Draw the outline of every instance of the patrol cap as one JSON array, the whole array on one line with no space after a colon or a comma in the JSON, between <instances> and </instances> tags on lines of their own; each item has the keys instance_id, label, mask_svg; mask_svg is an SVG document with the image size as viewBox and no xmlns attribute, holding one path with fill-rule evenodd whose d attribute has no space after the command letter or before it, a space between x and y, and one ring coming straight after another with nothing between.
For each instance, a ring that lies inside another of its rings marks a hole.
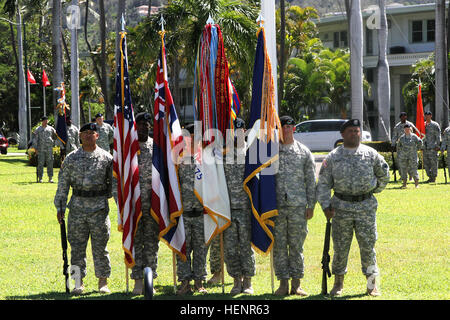
<instances>
[{"instance_id":1,"label":"patrol cap","mask_svg":"<svg viewBox=\"0 0 450 320\"><path fill-rule=\"evenodd\" d=\"M42 116L41 119L41 121L48 120L48 117L46 116Z\"/></svg>"},{"instance_id":2,"label":"patrol cap","mask_svg":"<svg viewBox=\"0 0 450 320\"><path fill-rule=\"evenodd\" d=\"M280 117L281 126L283 126L287 124L288 125L293 125L295 124L293 118L287 115L285 115Z\"/></svg>"},{"instance_id":3,"label":"patrol cap","mask_svg":"<svg viewBox=\"0 0 450 320\"><path fill-rule=\"evenodd\" d=\"M429 111L425 111L424 114L427 115L432 115L432 112L428 110Z\"/></svg>"},{"instance_id":4,"label":"patrol cap","mask_svg":"<svg viewBox=\"0 0 450 320\"><path fill-rule=\"evenodd\" d=\"M236 118L235 121L235 129L245 129L245 122L244 120L240 118Z\"/></svg>"},{"instance_id":5,"label":"patrol cap","mask_svg":"<svg viewBox=\"0 0 450 320\"><path fill-rule=\"evenodd\" d=\"M350 119L343 123L340 129L341 134L347 127L360 127L361 125L359 119Z\"/></svg>"},{"instance_id":6,"label":"patrol cap","mask_svg":"<svg viewBox=\"0 0 450 320\"><path fill-rule=\"evenodd\" d=\"M194 134L194 124L192 123L187 125L183 128L186 130L191 134Z\"/></svg>"},{"instance_id":7,"label":"patrol cap","mask_svg":"<svg viewBox=\"0 0 450 320\"><path fill-rule=\"evenodd\" d=\"M151 115L147 112L141 112L136 115L135 120L137 122L141 121L145 121L149 123L151 122Z\"/></svg>"},{"instance_id":8,"label":"patrol cap","mask_svg":"<svg viewBox=\"0 0 450 320\"><path fill-rule=\"evenodd\" d=\"M80 133L88 130L97 131L97 127L95 123L88 123L84 125L80 128L79 133L80 131Z\"/></svg>"},{"instance_id":9,"label":"patrol cap","mask_svg":"<svg viewBox=\"0 0 450 320\"><path fill-rule=\"evenodd\" d=\"M401 118L403 116L407 116L407 113L405 112L401 112L399 116Z\"/></svg>"},{"instance_id":10,"label":"patrol cap","mask_svg":"<svg viewBox=\"0 0 450 320\"><path fill-rule=\"evenodd\" d=\"M98 113L95 115L95 119L96 119L103 116L103 114L102 113Z\"/></svg>"},{"instance_id":11,"label":"patrol cap","mask_svg":"<svg viewBox=\"0 0 450 320\"><path fill-rule=\"evenodd\" d=\"M406 124L405 123L404 128L411 128L411 125L410 124Z\"/></svg>"}]
</instances>

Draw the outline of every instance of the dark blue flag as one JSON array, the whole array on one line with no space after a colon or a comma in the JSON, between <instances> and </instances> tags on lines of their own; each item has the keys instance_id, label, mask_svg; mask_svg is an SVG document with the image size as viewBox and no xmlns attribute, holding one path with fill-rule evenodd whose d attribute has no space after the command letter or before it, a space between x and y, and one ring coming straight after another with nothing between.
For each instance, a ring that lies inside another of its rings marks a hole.
<instances>
[{"instance_id":1,"label":"dark blue flag","mask_svg":"<svg viewBox=\"0 0 450 320\"><path fill-rule=\"evenodd\" d=\"M65 95L65 91L64 82L63 84L62 82L60 87L56 88L57 89L55 90L60 92L60 96L57 101L57 110L56 133L58 137L58 138L63 144L65 146L67 142L68 138L66 120L66 110Z\"/></svg>"}]
</instances>

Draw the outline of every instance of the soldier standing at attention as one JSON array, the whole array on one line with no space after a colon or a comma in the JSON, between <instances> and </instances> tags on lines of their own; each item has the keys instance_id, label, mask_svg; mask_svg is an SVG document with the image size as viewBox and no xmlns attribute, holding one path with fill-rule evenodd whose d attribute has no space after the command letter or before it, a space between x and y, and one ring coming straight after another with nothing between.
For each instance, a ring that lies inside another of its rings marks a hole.
<instances>
[{"instance_id":1,"label":"soldier standing at attention","mask_svg":"<svg viewBox=\"0 0 450 320\"><path fill-rule=\"evenodd\" d=\"M446 149L447 151L447 164L449 171L449 175L450 173L450 160L449 162L450 156L450 126L444 130L442 138L441 152L444 153ZM445 166L444 169L445 171Z\"/></svg>"},{"instance_id":2,"label":"soldier standing at attention","mask_svg":"<svg viewBox=\"0 0 450 320\"><path fill-rule=\"evenodd\" d=\"M135 295L142 295L144 288L144 270L147 266L151 267L153 274L153 278L157 278L157 257L159 246L159 225L151 214L152 173L153 138L148 137L152 119L150 114L146 112L142 112L137 114L135 119L140 149L138 156L139 172L139 179L141 195L142 215L139 221L134 239L135 257L135 265L132 269L131 278L135 280L135 286L132 292Z\"/></svg>"},{"instance_id":3,"label":"soldier standing at attention","mask_svg":"<svg viewBox=\"0 0 450 320\"><path fill-rule=\"evenodd\" d=\"M441 132L440 125L436 122L432 120L432 111L425 111L425 138L423 139L424 149L423 156L424 166L426 173L429 178L426 182L435 182L437 176L438 170L438 151L440 150L440 146Z\"/></svg>"},{"instance_id":4,"label":"soldier standing at attention","mask_svg":"<svg viewBox=\"0 0 450 320\"><path fill-rule=\"evenodd\" d=\"M312 218L316 199L315 190L316 186L314 158L308 147L293 139L294 121L290 116L281 116L280 120L282 128L283 140L279 148L279 164L276 176L276 187L278 214L275 218L274 235L274 245L273 250L275 274L280 281L280 287L275 291L276 295L296 294L302 296L308 295L300 286L300 280L304 275L304 264L303 245L308 232L307 221ZM290 293L288 282L292 278Z\"/></svg>"},{"instance_id":5,"label":"soldier standing at attention","mask_svg":"<svg viewBox=\"0 0 450 320\"><path fill-rule=\"evenodd\" d=\"M43 172L45 163L47 167L47 173L50 183L53 183L53 147L57 138L56 130L48 124L48 117L46 116L41 117L42 123L35 131L34 134L36 139L34 141L34 147L36 150L36 154L38 158L37 171L38 179L38 183L42 183Z\"/></svg>"},{"instance_id":6,"label":"soldier standing at attention","mask_svg":"<svg viewBox=\"0 0 450 320\"><path fill-rule=\"evenodd\" d=\"M229 275L234 278L234 285L229 294L235 295L240 293L253 294L251 279L255 274L255 256L251 246L251 213L250 204L248 196L243 190L243 186L245 167L245 142L244 138L245 122L238 117L235 121L235 146L234 150L228 150L226 157L231 157L231 159L225 159L224 168L230 200L231 214L231 223L229 227L224 230L224 258Z\"/></svg>"},{"instance_id":7,"label":"soldier standing at attention","mask_svg":"<svg viewBox=\"0 0 450 320\"><path fill-rule=\"evenodd\" d=\"M97 141L97 145L101 148L109 152L110 152L110 146L113 142L114 134L114 130L110 124L104 122L104 118L102 114L98 113L95 117L95 120L97 128L97 132L99 136Z\"/></svg>"},{"instance_id":8,"label":"soldier standing at attention","mask_svg":"<svg viewBox=\"0 0 450 320\"><path fill-rule=\"evenodd\" d=\"M107 152L96 145L98 137L97 128L94 123L89 123L80 128L80 138L83 146L67 156L61 166L58 179L58 187L54 200L54 204L57 209L57 217L60 224L65 212L69 188L72 187L72 196L68 205L69 209L68 222L68 238L71 248L71 267L77 266L81 280L76 286L72 293L78 295L84 292L83 279L86 275L86 247L90 236L91 239L92 251L96 278L99 278L98 286L100 294L111 292L107 286L107 279L110 275L111 269L110 259L107 245L110 234L110 225L108 200L111 196L113 157Z\"/></svg>"},{"instance_id":9,"label":"soldier standing at attention","mask_svg":"<svg viewBox=\"0 0 450 320\"><path fill-rule=\"evenodd\" d=\"M414 178L416 188L418 187L419 179L419 175L417 169L418 162L417 151L421 149L423 144L421 139L414 134L411 133L411 126L408 124L404 124L404 134L398 139L397 143L398 157L397 156L400 170L400 174L403 182L402 188L406 188L407 182L407 178L408 174Z\"/></svg>"},{"instance_id":10,"label":"soldier standing at attention","mask_svg":"<svg viewBox=\"0 0 450 320\"><path fill-rule=\"evenodd\" d=\"M406 124L410 125L412 132L415 133L415 132L419 133L418 129L414 126L414 124L407 120L407 113L405 112L401 112L400 115L400 122L397 123L394 127L392 133L392 140L391 144L395 152L395 148L398 140L404 133L404 128L405 124Z\"/></svg>"},{"instance_id":11,"label":"soldier standing at attention","mask_svg":"<svg viewBox=\"0 0 450 320\"><path fill-rule=\"evenodd\" d=\"M77 127L76 126L72 124L71 118L70 116L66 116L66 120L68 139L66 145L66 155L80 147L79 135L79 131Z\"/></svg>"},{"instance_id":12,"label":"soldier standing at attention","mask_svg":"<svg viewBox=\"0 0 450 320\"><path fill-rule=\"evenodd\" d=\"M329 153L323 162L319 174L319 178L317 186L317 198L324 212L327 219L332 219L332 234L334 253L332 268L332 272L335 276L335 283L329 295L337 296L342 294L344 277L347 271L348 256L354 231L359 245L361 258L362 270L367 279L367 293L372 296L381 295L375 282L378 271L376 260L376 253L374 248L377 237L376 217L377 201L373 194L381 192L386 186L389 181L389 167L383 157L376 152L373 148L360 144L361 136L361 127L359 119L352 119L344 123L340 130L344 143ZM335 190L334 195L331 199L331 189Z\"/></svg>"},{"instance_id":13,"label":"soldier standing at attention","mask_svg":"<svg viewBox=\"0 0 450 320\"><path fill-rule=\"evenodd\" d=\"M207 273L206 264L207 246L205 245L203 211L203 206L198 200L194 193L194 184L195 166L193 154L194 150L194 125L192 124L185 127L184 133L189 130L190 136L183 137L186 144L183 157L179 163L179 176L183 208L183 220L185 229L186 245L186 261L182 261L178 254L176 257L177 261L177 272L178 280L181 281L181 286L177 291L177 295L185 295L193 292L189 281L194 280L194 289L201 293L207 293L207 291L203 286L203 282L206 278Z\"/></svg>"}]
</instances>

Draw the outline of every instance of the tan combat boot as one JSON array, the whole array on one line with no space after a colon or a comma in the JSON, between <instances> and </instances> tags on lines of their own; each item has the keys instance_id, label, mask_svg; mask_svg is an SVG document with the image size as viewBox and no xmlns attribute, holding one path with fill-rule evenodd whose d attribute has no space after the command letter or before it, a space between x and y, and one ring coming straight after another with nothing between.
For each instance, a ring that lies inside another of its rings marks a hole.
<instances>
[{"instance_id":1,"label":"tan combat boot","mask_svg":"<svg viewBox=\"0 0 450 320\"><path fill-rule=\"evenodd\" d=\"M241 293L242 291L242 281L240 276L234 278L234 285L230 292L231 295L236 295Z\"/></svg>"},{"instance_id":2,"label":"tan combat boot","mask_svg":"<svg viewBox=\"0 0 450 320\"><path fill-rule=\"evenodd\" d=\"M419 186L419 180L417 179L413 180L415 181L415 188L418 188Z\"/></svg>"},{"instance_id":3,"label":"tan combat boot","mask_svg":"<svg viewBox=\"0 0 450 320\"><path fill-rule=\"evenodd\" d=\"M301 296L308 296L308 293L303 290L300 286L300 279L292 279L291 282L291 289L290 294L293 294Z\"/></svg>"},{"instance_id":4,"label":"tan combat boot","mask_svg":"<svg viewBox=\"0 0 450 320\"><path fill-rule=\"evenodd\" d=\"M192 289L189 280L183 280L179 289L177 290L176 294L179 295L183 295L190 294L192 293Z\"/></svg>"},{"instance_id":5,"label":"tan combat boot","mask_svg":"<svg viewBox=\"0 0 450 320\"><path fill-rule=\"evenodd\" d=\"M111 293L107 285L107 278L99 278L98 287L100 293L104 294Z\"/></svg>"},{"instance_id":6,"label":"tan combat boot","mask_svg":"<svg viewBox=\"0 0 450 320\"><path fill-rule=\"evenodd\" d=\"M278 296L281 296L288 295L289 291L289 284L288 279L284 279L280 280L280 285L278 289L276 290L274 294Z\"/></svg>"},{"instance_id":7,"label":"tan combat boot","mask_svg":"<svg viewBox=\"0 0 450 320\"><path fill-rule=\"evenodd\" d=\"M371 276L367 276L366 274L367 284L367 294L374 297L380 296L381 294L377 287L376 282L376 277L371 278Z\"/></svg>"},{"instance_id":8,"label":"tan combat boot","mask_svg":"<svg viewBox=\"0 0 450 320\"><path fill-rule=\"evenodd\" d=\"M221 271L217 271L219 272L215 272L213 275L207 282L208 285L211 285L219 283L221 280L221 275L222 275Z\"/></svg>"},{"instance_id":9,"label":"tan combat boot","mask_svg":"<svg viewBox=\"0 0 450 320\"><path fill-rule=\"evenodd\" d=\"M132 295L143 295L143 279L135 279L135 283L134 288L132 292Z\"/></svg>"},{"instance_id":10,"label":"tan combat boot","mask_svg":"<svg viewBox=\"0 0 450 320\"><path fill-rule=\"evenodd\" d=\"M252 287L251 281L251 277L244 277L243 281L243 285L242 292L246 294L252 295L254 292L254 291Z\"/></svg>"},{"instance_id":11,"label":"tan combat boot","mask_svg":"<svg viewBox=\"0 0 450 320\"><path fill-rule=\"evenodd\" d=\"M194 283L194 289L200 293L206 294L207 292L208 291L204 288L203 283L203 281L201 280L195 280Z\"/></svg>"},{"instance_id":12,"label":"tan combat boot","mask_svg":"<svg viewBox=\"0 0 450 320\"><path fill-rule=\"evenodd\" d=\"M330 293L331 296L338 296L342 295L343 289L344 275L335 275L335 280L334 285Z\"/></svg>"}]
</instances>

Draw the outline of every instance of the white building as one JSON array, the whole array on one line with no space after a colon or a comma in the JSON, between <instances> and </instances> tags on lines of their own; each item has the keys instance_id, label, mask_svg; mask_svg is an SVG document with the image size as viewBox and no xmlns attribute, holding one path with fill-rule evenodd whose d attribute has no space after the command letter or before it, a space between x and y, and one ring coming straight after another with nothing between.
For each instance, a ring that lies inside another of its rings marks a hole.
<instances>
[{"instance_id":1,"label":"white building","mask_svg":"<svg viewBox=\"0 0 450 320\"><path fill-rule=\"evenodd\" d=\"M398 120L400 111L407 111L409 121L415 122L416 106L405 106L401 93L404 85L411 79L411 66L421 59L427 58L434 51L435 43L435 4L425 4L406 6L399 4L391 4L386 7L386 12L388 23L388 61L390 69L391 89L391 129ZM367 21L374 13L374 9L369 7L362 12L364 31L363 37L364 41L363 46L363 65L365 77L372 87L372 97L365 97L369 123L373 137L378 138L378 116L376 96L376 69L378 57L378 47L377 30L367 28ZM321 18L317 23L320 38L326 47L333 48L348 48L348 29L346 13L335 13ZM424 106L425 109L430 109L435 114L434 110L435 106Z\"/></svg>"}]
</instances>

